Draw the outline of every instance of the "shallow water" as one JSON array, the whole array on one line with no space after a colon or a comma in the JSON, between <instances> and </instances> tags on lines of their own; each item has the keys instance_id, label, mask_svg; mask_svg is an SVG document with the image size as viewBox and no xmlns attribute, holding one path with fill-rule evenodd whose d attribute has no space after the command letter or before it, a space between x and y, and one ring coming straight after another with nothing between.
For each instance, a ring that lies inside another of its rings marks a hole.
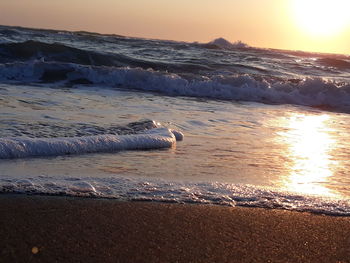
<instances>
[{"instance_id":1,"label":"shallow water","mask_svg":"<svg viewBox=\"0 0 350 263\"><path fill-rule=\"evenodd\" d=\"M348 128L349 116L345 114L333 113L288 105L274 106L252 103L201 100L179 97L165 97L154 94L116 90L101 90L96 87L67 89L34 87L1 85L1 94L5 94L11 89L11 97L3 95L3 116L0 121L2 137L7 137L25 130L31 132L28 126L42 130L47 129L52 137L61 136L61 132L76 134L82 133L90 127L101 127L101 130L133 121L152 118L171 128L179 129L185 133L185 140L178 143L176 147L168 150L137 151L99 154L88 154L79 156L39 158L0 161L2 176L16 174L22 177L41 175L90 177L119 175L137 177L165 178L170 180L213 181L258 185L308 193L331 194L350 197L348 169L349 165L349 145L350 133ZM40 123L44 129L37 128ZM85 123L82 130L80 123Z\"/></svg>"},{"instance_id":2,"label":"shallow water","mask_svg":"<svg viewBox=\"0 0 350 263\"><path fill-rule=\"evenodd\" d=\"M342 56L330 59L321 54L297 53L237 47L210 49L206 45L90 35L60 35L56 32L43 32L35 41L59 41L76 49L26 42L35 49L41 49L41 59L25 53L22 57L10 58L8 46L0 47L2 62L0 93L0 142L14 136L22 145L25 139L84 138L91 136L109 135L142 134L160 126L183 132L186 138L167 149L159 149L155 144L152 150L85 153L68 155L6 159L0 160L0 191L5 192L16 192L80 195L175 202L210 203L229 205L244 205L292 209L350 216L350 149L350 116L347 112L349 70L346 66L347 56ZM121 68L95 53L87 54L92 65L87 65L83 52L102 51L96 43L98 39L108 52L129 57L117 60L130 68ZM21 32L2 43L19 43L32 37L32 30L14 29ZM292 69L297 63L301 68ZM81 37L92 37L87 40Z\"/></svg>"}]
</instances>

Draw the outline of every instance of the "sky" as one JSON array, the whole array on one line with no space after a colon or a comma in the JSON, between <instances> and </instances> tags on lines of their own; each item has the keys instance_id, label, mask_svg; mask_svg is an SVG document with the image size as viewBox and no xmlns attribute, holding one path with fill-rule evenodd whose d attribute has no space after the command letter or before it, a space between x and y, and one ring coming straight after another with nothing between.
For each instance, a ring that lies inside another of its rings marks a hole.
<instances>
[{"instance_id":1,"label":"sky","mask_svg":"<svg viewBox=\"0 0 350 263\"><path fill-rule=\"evenodd\" d=\"M233 42L239 40L256 47L335 53L350 54L350 17L346 11L350 10L350 0L344 0L15 0L14 0L0 0L0 24L17 26L77 31L81 30L93 32L116 34L138 37L186 41L208 42L216 38L221 37Z\"/></svg>"}]
</instances>

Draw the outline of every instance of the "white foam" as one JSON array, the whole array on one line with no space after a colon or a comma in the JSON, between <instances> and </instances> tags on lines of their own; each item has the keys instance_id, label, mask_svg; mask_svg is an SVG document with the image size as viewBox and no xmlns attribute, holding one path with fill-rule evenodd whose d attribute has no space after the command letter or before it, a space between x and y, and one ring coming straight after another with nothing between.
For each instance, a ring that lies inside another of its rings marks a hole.
<instances>
[{"instance_id":1,"label":"white foam","mask_svg":"<svg viewBox=\"0 0 350 263\"><path fill-rule=\"evenodd\" d=\"M96 190L94 186L87 182L81 181L83 182L78 182L70 186L70 190L74 192L87 193L91 193L95 194L96 192Z\"/></svg>"},{"instance_id":2,"label":"white foam","mask_svg":"<svg viewBox=\"0 0 350 263\"><path fill-rule=\"evenodd\" d=\"M350 216L350 201L346 199L307 195L296 193L279 191L274 189L254 186L211 182L191 183L193 182L175 182L156 179L134 178L129 178L116 175L109 178L86 178L82 179L76 178L66 178L60 179L56 178L42 177L27 179L22 179L22 181L16 181L16 179L0 179L0 192L41 194L113 198L121 200L154 201L177 203L208 204L231 206L245 206L283 209L327 214L330 215Z\"/></svg>"},{"instance_id":3,"label":"white foam","mask_svg":"<svg viewBox=\"0 0 350 263\"><path fill-rule=\"evenodd\" d=\"M25 138L21 137L7 138L0 138L0 159L21 158L39 156L54 156L70 154L97 153L100 152L113 152L125 150L139 150L165 148L170 148L177 142L174 133L178 134L179 132L173 132L166 128L157 128L149 130L142 134L130 135L105 135L63 138Z\"/></svg>"}]
</instances>

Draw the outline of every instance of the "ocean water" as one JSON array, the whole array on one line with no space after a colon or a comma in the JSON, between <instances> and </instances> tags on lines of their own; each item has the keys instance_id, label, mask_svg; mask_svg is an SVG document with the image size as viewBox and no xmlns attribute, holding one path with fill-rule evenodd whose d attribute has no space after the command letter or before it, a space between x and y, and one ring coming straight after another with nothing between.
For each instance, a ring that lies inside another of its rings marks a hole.
<instances>
[{"instance_id":1,"label":"ocean water","mask_svg":"<svg viewBox=\"0 0 350 263\"><path fill-rule=\"evenodd\" d=\"M207 43L193 43L146 39L84 32L73 32L0 26L0 192L80 196L153 201L263 207L315 212L350 217L350 57L345 55L323 54L253 48L241 42L231 43L224 39L217 39Z\"/></svg>"}]
</instances>

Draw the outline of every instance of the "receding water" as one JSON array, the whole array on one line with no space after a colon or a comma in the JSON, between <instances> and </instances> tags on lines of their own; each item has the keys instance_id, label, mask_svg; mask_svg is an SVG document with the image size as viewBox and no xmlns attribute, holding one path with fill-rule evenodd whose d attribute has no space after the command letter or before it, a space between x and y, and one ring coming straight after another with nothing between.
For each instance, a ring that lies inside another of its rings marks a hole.
<instances>
[{"instance_id":1,"label":"receding water","mask_svg":"<svg viewBox=\"0 0 350 263\"><path fill-rule=\"evenodd\" d=\"M0 161L1 175L8 176L32 177L38 175L44 175L88 177L100 177L118 175L134 177L146 177L199 182L204 181L250 184L312 194L350 196L350 178L347 174L349 165L350 143L349 115L286 105L275 106L253 103L245 103L194 99L181 97L167 97L146 93L106 89L102 91L97 87L68 89L30 87L3 85L1 91L3 100L2 108L3 114L0 122L2 137L8 137L14 134L37 132L34 128L51 133L52 137L61 136L62 132L79 134L89 127L100 127L101 131L142 119L153 119L168 127L180 130L186 135L184 141L178 142L176 147L166 150L133 151L38 158L29 158ZM11 90L12 97L4 95ZM40 109L32 105L37 105L40 100ZM79 124L84 122L84 130Z\"/></svg>"}]
</instances>

